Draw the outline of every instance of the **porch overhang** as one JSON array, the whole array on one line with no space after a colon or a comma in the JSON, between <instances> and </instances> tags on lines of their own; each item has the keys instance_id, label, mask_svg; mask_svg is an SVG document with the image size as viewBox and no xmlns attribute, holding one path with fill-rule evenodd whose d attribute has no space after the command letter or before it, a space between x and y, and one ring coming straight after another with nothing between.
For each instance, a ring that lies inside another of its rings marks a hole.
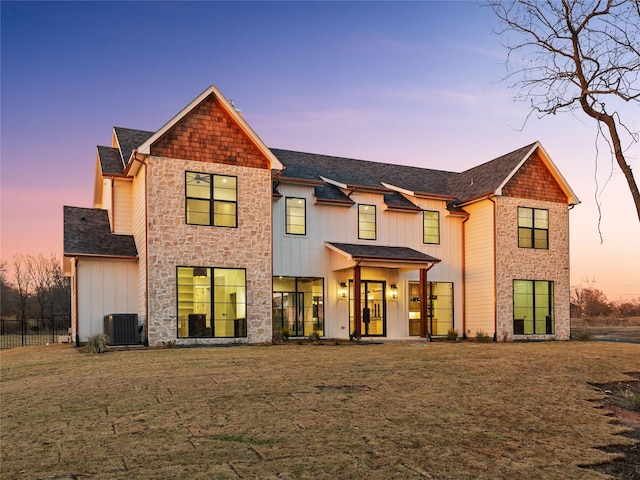
<instances>
[{"instance_id":1,"label":"porch overhang","mask_svg":"<svg viewBox=\"0 0 640 480\"><path fill-rule=\"evenodd\" d=\"M441 260L413 249L406 247L354 244L330 242L325 242L325 246L340 256L343 261L338 264L334 270L339 270L356 266L407 269L429 269L441 261Z\"/></svg>"}]
</instances>

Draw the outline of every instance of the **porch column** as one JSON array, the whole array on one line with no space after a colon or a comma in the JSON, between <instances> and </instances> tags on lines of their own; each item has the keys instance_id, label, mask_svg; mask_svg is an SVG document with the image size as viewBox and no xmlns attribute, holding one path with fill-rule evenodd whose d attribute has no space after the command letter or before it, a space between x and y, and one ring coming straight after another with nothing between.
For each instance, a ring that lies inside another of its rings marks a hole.
<instances>
[{"instance_id":1,"label":"porch column","mask_svg":"<svg viewBox=\"0 0 640 480\"><path fill-rule=\"evenodd\" d=\"M422 268L420 270L420 336L423 338L427 338L431 339L430 333L428 327L428 288L427 273L428 269Z\"/></svg>"},{"instance_id":2,"label":"porch column","mask_svg":"<svg viewBox=\"0 0 640 480\"><path fill-rule=\"evenodd\" d=\"M361 337L362 308L361 301L361 268L358 264L358 266L354 267L354 293L353 291L354 299L354 330L353 334L355 338L360 339Z\"/></svg>"}]
</instances>

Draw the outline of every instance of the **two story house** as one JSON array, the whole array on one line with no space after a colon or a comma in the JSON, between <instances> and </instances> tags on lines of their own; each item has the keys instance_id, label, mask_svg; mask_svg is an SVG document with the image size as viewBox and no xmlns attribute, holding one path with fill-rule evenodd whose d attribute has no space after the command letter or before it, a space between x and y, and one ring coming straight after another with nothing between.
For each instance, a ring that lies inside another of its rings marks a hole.
<instances>
[{"instance_id":1,"label":"two story house","mask_svg":"<svg viewBox=\"0 0 640 480\"><path fill-rule=\"evenodd\" d=\"M211 86L156 132L114 128L110 146L97 146L93 208L64 207L64 271L72 277L72 330L78 344L94 334L132 327L140 334L123 343L178 344L270 343L274 337L381 338L391 339L432 338L456 329L460 336L476 336L480 331L497 339L569 339L569 211L579 201L541 144L537 142L460 173L268 148L216 86ZM111 322L120 316L129 322L125 328Z\"/></svg>"}]
</instances>

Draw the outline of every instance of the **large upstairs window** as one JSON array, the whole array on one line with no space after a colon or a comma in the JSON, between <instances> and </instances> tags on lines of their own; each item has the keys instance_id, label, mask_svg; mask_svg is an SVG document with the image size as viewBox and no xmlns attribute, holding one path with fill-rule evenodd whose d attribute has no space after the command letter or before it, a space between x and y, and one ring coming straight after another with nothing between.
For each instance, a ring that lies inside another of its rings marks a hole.
<instances>
[{"instance_id":1,"label":"large upstairs window","mask_svg":"<svg viewBox=\"0 0 640 480\"><path fill-rule=\"evenodd\" d=\"M225 227L237 227L237 178L233 176L214 175L205 173L193 172L186 172L185 176L186 206L186 224L203 225Z\"/></svg>"},{"instance_id":2,"label":"large upstairs window","mask_svg":"<svg viewBox=\"0 0 640 480\"><path fill-rule=\"evenodd\" d=\"M545 209L540 209L524 207L518 207L518 246L522 248L549 249L549 211Z\"/></svg>"}]
</instances>

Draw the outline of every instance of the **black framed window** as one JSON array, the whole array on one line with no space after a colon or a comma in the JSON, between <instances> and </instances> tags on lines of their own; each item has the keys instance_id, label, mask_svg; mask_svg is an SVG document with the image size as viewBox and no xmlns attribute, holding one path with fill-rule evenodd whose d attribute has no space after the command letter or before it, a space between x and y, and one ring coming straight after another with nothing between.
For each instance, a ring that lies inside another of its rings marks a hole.
<instances>
[{"instance_id":1,"label":"black framed window","mask_svg":"<svg viewBox=\"0 0 640 480\"><path fill-rule=\"evenodd\" d=\"M306 199L300 198L287 197L285 201L286 233L296 235L306 235Z\"/></svg>"},{"instance_id":2,"label":"black framed window","mask_svg":"<svg viewBox=\"0 0 640 480\"><path fill-rule=\"evenodd\" d=\"M513 307L514 335L541 334L553 334L555 330L554 313L554 281L525 280L513 280Z\"/></svg>"},{"instance_id":3,"label":"black framed window","mask_svg":"<svg viewBox=\"0 0 640 480\"><path fill-rule=\"evenodd\" d=\"M186 223L194 225L204 225L226 227L237 227L237 177L232 176L216 175L186 171L185 175L186 213Z\"/></svg>"},{"instance_id":4,"label":"black framed window","mask_svg":"<svg viewBox=\"0 0 640 480\"><path fill-rule=\"evenodd\" d=\"M210 338L247 337L246 314L246 269L239 269L204 267L177 267L178 338Z\"/></svg>"},{"instance_id":5,"label":"black framed window","mask_svg":"<svg viewBox=\"0 0 640 480\"><path fill-rule=\"evenodd\" d=\"M428 244L440 244L440 232L439 211L423 211L423 243Z\"/></svg>"},{"instance_id":6,"label":"black framed window","mask_svg":"<svg viewBox=\"0 0 640 480\"><path fill-rule=\"evenodd\" d=\"M376 240L376 206L374 205L358 204L358 238L368 240Z\"/></svg>"},{"instance_id":7,"label":"black framed window","mask_svg":"<svg viewBox=\"0 0 640 480\"><path fill-rule=\"evenodd\" d=\"M548 235L549 225L549 211L545 209L540 209L524 207L518 207L518 246L522 248L549 249Z\"/></svg>"},{"instance_id":8,"label":"black framed window","mask_svg":"<svg viewBox=\"0 0 640 480\"><path fill-rule=\"evenodd\" d=\"M279 277L273 277L273 329L274 335L281 335L285 337L307 337L312 334L324 336L324 279L320 277Z\"/></svg>"}]
</instances>

